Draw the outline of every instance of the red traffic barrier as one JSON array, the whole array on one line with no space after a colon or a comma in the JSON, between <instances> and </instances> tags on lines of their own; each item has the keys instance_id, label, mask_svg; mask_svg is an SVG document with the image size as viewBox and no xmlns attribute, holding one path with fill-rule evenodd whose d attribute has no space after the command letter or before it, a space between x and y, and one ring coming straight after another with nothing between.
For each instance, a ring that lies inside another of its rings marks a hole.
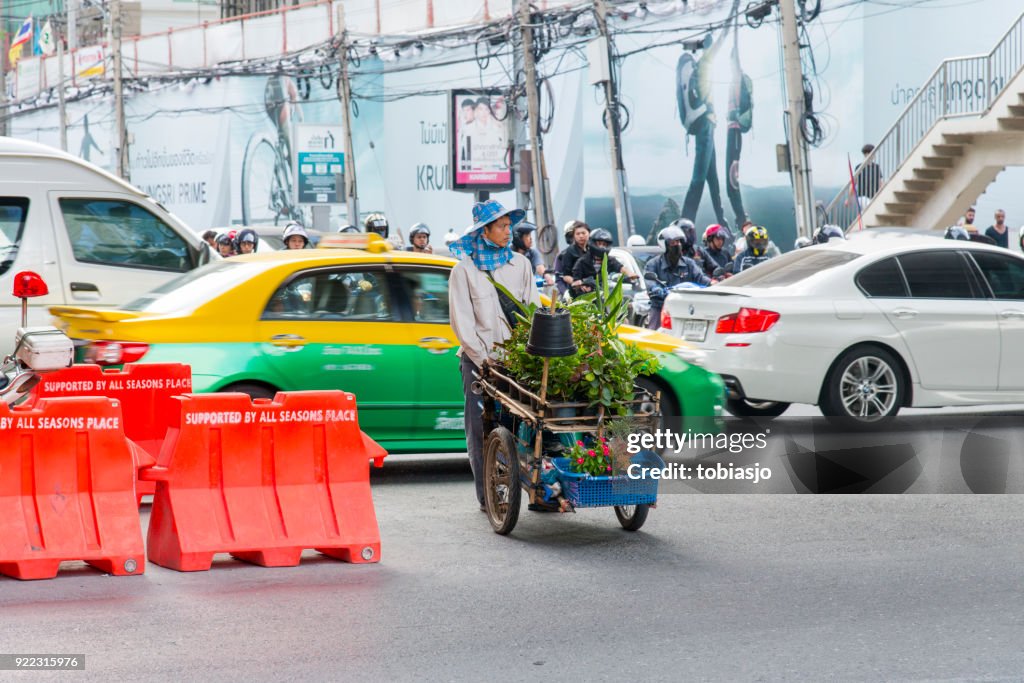
<instances>
[{"instance_id":1,"label":"red traffic barrier","mask_svg":"<svg viewBox=\"0 0 1024 683\"><path fill-rule=\"evenodd\" d=\"M157 481L146 546L150 562L181 571L209 570L215 553L230 553L234 558L264 566L297 566L303 549L312 548L331 557L354 563L377 562L380 558L380 537L369 484L369 461L380 467L387 452L358 428L355 396L338 391L278 392L274 400L256 399L237 393L178 396L179 408L159 459L160 466L140 471L140 478Z\"/></svg>"},{"instance_id":2,"label":"red traffic barrier","mask_svg":"<svg viewBox=\"0 0 1024 683\"><path fill-rule=\"evenodd\" d=\"M0 573L19 579L54 578L62 561L82 560L100 570L118 576L144 573L142 533L134 495L135 469L130 449L121 425L121 408L116 401L104 398L40 399L34 407L8 408L0 403L0 522Z\"/></svg>"},{"instance_id":3,"label":"red traffic barrier","mask_svg":"<svg viewBox=\"0 0 1024 683\"><path fill-rule=\"evenodd\" d=\"M172 416L177 412L178 406L171 398L191 391L191 367L180 363L125 365L123 370L104 369L97 365L78 365L43 375L26 403L33 406L40 398L76 396L103 396L117 399L122 403L124 435L142 448L142 453L133 448L137 468L148 467L155 464ZM140 480L137 484L137 501L141 503L142 496L155 494L155 483Z\"/></svg>"}]
</instances>

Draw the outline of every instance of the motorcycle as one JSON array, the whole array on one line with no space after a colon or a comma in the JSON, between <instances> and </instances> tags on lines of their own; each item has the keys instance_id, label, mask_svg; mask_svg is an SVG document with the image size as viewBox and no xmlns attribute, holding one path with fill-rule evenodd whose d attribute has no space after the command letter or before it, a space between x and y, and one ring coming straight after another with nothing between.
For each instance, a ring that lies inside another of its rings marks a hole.
<instances>
[{"instance_id":1,"label":"motorcycle","mask_svg":"<svg viewBox=\"0 0 1024 683\"><path fill-rule=\"evenodd\" d=\"M23 271L14 276L13 295L21 299L21 325L16 332L14 351L3 359L0 369L0 403L11 405L27 396L44 374L68 367L72 364L74 355L73 342L61 330L51 326L27 326L28 298L48 295L48 289L44 280L37 274L31 271Z\"/></svg>"}]
</instances>

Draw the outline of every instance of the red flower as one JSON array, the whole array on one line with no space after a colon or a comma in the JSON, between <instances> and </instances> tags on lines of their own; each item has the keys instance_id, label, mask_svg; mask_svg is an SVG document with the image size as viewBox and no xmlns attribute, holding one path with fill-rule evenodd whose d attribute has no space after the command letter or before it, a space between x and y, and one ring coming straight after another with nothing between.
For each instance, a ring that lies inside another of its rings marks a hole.
<instances>
[{"instance_id":1,"label":"red flower","mask_svg":"<svg viewBox=\"0 0 1024 683\"><path fill-rule=\"evenodd\" d=\"M588 450L587 453L589 457L595 457L596 455L594 450Z\"/></svg>"},{"instance_id":2,"label":"red flower","mask_svg":"<svg viewBox=\"0 0 1024 683\"><path fill-rule=\"evenodd\" d=\"M578 458L577 460L577 464L583 464L584 460L583 458Z\"/></svg>"},{"instance_id":3,"label":"red flower","mask_svg":"<svg viewBox=\"0 0 1024 683\"><path fill-rule=\"evenodd\" d=\"M584 445L583 441L582 440L578 440L576 443L577 446L583 447Z\"/></svg>"},{"instance_id":4,"label":"red flower","mask_svg":"<svg viewBox=\"0 0 1024 683\"><path fill-rule=\"evenodd\" d=\"M603 453L604 455L608 455L609 453L609 449L607 445L603 446Z\"/></svg>"},{"instance_id":5,"label":"red flower","mask_svg":"<svg viewBox=\"0 0 1024 683\"><path fill-rule=\"evenodd\" d=\"M607 466L606 470L610 472L611 470L612 472L612 468L609 464L609 466Z\"/></svg>"}]
</instances>

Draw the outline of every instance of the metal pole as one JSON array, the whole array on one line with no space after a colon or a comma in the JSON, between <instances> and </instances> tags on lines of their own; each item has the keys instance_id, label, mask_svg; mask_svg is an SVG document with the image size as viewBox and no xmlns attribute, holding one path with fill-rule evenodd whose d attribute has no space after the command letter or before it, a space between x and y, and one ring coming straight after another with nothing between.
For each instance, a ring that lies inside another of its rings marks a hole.
<instances>
[{"instance_id":1,"label":"metal pole","mask_svg":"<svg viewBox=\"0 0 1024 683\"><path fill-rule=\"evenodd\" d=\"M128 147L128 138L125 117L122 64L122 33L121 0L110 0L110 40L113 62L113 78L116 137L117 175L126 180L130 178Z\"/></svg>"},{"instance_id":2,"label":"metal pole","mask_svg":"<svg viewBox=\"0 0 1024 683\"><path fill-rule=\"evenodd\" d=\"M810 237L814 227L814 201L807 143L802 134L802 122L805 111L799 40L797 28L797 18L794 0L779 0L784 61L785 81L788 105L788 124L790 167L794 191L796 224L798 236Z\"/></svg>"},{"instance_id":3,"label":"metal pole","mask_svg":"<svg viewBox=\"0 0 1024 683\"><path fill-rule=\"evenodd\" d=\"M621 150L619 112L617 97L617 89L614 79L611 42L607 25L607 5L605 0L594 0L595 14L600 35L605 38L609 78L603 84L604 88L607 123L613 170L613 191L618 240L620 245L625 245L628 238L634 232L628 209L625 187L625 173Z\"/></svg>"},{"instance_id":4,"label":"metal pole","mask_svg":"<svg viewBox=\"0 0 1024 683\"><path fill-rule=\"evenodd\" d=\"M0 135L4 136L8 136L8 107L6 73L7 68L6 29L7 22L2 18L6 10L3 0L0 0L0 54L0 87Z\"/></svg>"},{"instance_id":5,"label":"metal pole","mask_svg":"<svg viewBox=\"0 0 1024 683\"><path fill-rule=\"evenodd\" d=\"M61 21L57 16L54 37L57 44L58 74L58 107L60 138L61 149L66 152L68 150L67 137L67 117L65 95L64 47L63 40L64 31L61 30ZM53 0L51 0L51 9L53 6Z\"/></svg>"},{"instance_id":6,"label":"metal pole","mask_svg":"<svg viewBox=\"0 0 1024 683\"><path fill-rule=\"evenodd\" d=\"M528 209L530 205L530 192L528 187L523 192L523 180L527 175L527 170L520 165L523 156L522 152L526 150L530 144L529 134L526 124L521 118L510 113L513 122L514 156L513 163L517 170L517 208ZM513 73L525 73L524 58L521 42L517 49L513 49ZM518 15L520 2L525 2L529 0L513 0L513 14ZM510 102L508 108L511 113L513 103L518 106L518 102ZM518 99L518 95L512 95Z\"/></svg>"},{"instance_id":7,"label":"metal pole","mask_svg":"<svg viewBox=\"0 0 1024 683\"><path fill-rule=\"evenodd\" d=\"M341 103L344 132L345 154L344 170L345 174L345 192L348 222L356 226L359 222L359 213L353 140L352 136L351 105L351 90L348 69L348 45L343 2L338 2L338 30L340 38L339 47L339 77L338 81L339 97Z\"/></svg>"},{"instance_id":8,"label":"metal pole","mask_svg":"<svg viewBox=\"0 0 1024 683\"><path fill-rule=\"evenodd\" d=\"M532 178L534 215L536 224L541 227L550 223L544 196L543 169L541 155L541 142L539 122L539 101L533 45L532 29L530 25L530 7L528 2L522 0L519 4L519 17L522 36L522 49L527 91L528 113L527 123L531 145Z\"/></svg>"}]
</instances>

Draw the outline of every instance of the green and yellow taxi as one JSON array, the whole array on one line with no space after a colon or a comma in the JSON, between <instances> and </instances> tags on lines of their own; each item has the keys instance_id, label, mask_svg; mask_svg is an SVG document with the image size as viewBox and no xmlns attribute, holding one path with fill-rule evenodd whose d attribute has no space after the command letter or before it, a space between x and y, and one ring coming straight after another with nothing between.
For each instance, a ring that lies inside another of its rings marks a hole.
<instances>
[{"instance_id":1,"label":"green and yellow taxi","mask_svg":"<svg viewBox=\"0 0 1024 683\"><path fill-rule=\"evenodd\" d=\"M254 397L272 397L277 391L340 389L356 394L361 428L391 452L451 452L465 449L462 388L456 351L459 345L448 323L448 281L454 258L391 250L388 244L365 235L339 235L334 242L362 248L326 248L260 253L221 260L185 274L118 309L58 306L50 309L60 327L76 341L76 360L114 366L129 363L183 362L192 366L194 392L242 391ZM694 350L673 337L624 325L619 336L656 354L662 367L656 375L641 379L662 392L664 414L684 417L686 428L703 432L718 431L724 391L719 377L686 360Z\"/></svg>"}]
</instances>

